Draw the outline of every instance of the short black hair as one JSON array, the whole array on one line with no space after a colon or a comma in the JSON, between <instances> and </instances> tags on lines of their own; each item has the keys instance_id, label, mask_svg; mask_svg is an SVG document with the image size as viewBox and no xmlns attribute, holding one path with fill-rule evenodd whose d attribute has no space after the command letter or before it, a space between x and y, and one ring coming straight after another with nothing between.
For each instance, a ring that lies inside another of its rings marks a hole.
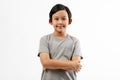
<instances>
[{"instance_id":1,"label":"short black hair","mask_svg":"<svg viewBox=\"0 0 120 80\"><path fill-rule=\"evenodd\" d=\"M53 6L49 14L50 22L52 22L52 15L57 12L61 10L66 10L66 11L68 15L69 20L72 16L72 14L69 8L66 6L62 4L57 4Z\"/></svg>"}]
</instances>

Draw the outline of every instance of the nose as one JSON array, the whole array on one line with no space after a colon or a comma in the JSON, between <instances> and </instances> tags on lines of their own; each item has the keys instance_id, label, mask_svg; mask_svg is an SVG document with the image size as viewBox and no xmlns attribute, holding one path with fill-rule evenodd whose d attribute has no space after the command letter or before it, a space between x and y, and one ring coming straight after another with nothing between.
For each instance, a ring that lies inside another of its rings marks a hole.
<instances>
[{"instance_id":1,"label":"nose","mask_svg":"<svg viewBox=\"0 0 120 80\"><path fill-rule=\"evenodd\" d=\"M63 22L63 21L59 19L58 22L58 24L62 24Z\"/></svg>"}]
</instances>

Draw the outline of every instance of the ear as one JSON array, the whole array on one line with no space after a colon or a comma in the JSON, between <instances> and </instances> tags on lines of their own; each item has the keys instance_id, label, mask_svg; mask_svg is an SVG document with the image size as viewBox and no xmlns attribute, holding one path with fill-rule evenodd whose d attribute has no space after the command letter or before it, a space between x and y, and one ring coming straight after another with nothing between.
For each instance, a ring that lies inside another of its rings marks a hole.
<instances>
[{"instance_id":1,"label":"ear","mask_svg":"<svg viewBox=\"0 0 120 80\"><path fill-rule=\"evenodd\" d=\"M49 18L49 22L52 26L52 23L50 19Z\"/></svg>"},{"instance_id":2,"label":"ear","mask_svg":"<svg viewBox=\"0 0 120 80\"><path fill-rule=\"evenodd\" d=\"M72 23L72 19L70 18L69 20L69 24L71 24Z\"/></svg>"}]
</instances>

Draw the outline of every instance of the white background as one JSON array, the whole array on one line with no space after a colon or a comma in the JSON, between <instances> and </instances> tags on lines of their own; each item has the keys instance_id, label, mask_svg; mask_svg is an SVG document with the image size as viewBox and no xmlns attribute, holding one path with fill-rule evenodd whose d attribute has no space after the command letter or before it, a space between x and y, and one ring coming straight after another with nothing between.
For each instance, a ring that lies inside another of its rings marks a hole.
<instances>
[{"instance_id":1,"label":"white background","mask_svg":"<svg viewBox=\"0 0 120 80\"><path fill-rule=\"evenodd\" d=\"M38 49L39 45L39 41L40 37L46 34L53 32L53 28L52 27L48 22L49 16L49 12L53 5L57 3L62 3L68 6L70 9L73 15L73 22L68 28L68 33L75 36L79 38L81 42L81 48L83 55L84 59L82 61L82 65L83 65L82 69L78 74L77 72L78 78L78 80L120 80L120 64L119 66L120 57L119 59L120 53L120 4L119 0L42 0L0 0L0 80L40 80L42 69L39 59L37 56Z\"/></svg>"}]
</instances>

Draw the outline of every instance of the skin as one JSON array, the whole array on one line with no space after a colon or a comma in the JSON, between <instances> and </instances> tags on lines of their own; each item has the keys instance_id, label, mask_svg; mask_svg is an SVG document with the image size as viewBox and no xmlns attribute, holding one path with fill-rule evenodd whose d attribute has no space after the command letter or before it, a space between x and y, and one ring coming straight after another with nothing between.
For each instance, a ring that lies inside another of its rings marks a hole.
<instances>
[{"instance_id":1,"label":"skin","mask_svg":"<svg viewBox=\"0 0 120 80\"><path fill-rule=\"evenodd\" d=\"M73 55L72 60L58 60L50 59L50 57L48 53L41 53L40 56L40 60L42 64L44 70L49 69L57 69L72 70L77 72L80 71L80 70L82 66L80 63L80 57L78 56L74 56ZM67 12L65 10L61 10L59 11L54 14L53 14L52 18L52 22L51 23L49 19L49 23L53 26L54 30L54 36L61 39L65 38L67 35L66 30L69 24L71 24L72 20L73 19L69 19L68 16Z\"/></svg>"},{"instance_id":2,"label":"skin","mask_svg":"<svg viewBox=\"0 0 120 80\"><path fill-rule=\"evenodd\" d=\"M72 19L69 19L68 16L67 12L65 10L61 10L59 11L54 14L53 14L52 18L52 22L48 22L54 27L54 35L57 37L61 38L65 38L67 36L66 29L67 28L70 23L71 25Z\"/></svg>"}]
</instances>

